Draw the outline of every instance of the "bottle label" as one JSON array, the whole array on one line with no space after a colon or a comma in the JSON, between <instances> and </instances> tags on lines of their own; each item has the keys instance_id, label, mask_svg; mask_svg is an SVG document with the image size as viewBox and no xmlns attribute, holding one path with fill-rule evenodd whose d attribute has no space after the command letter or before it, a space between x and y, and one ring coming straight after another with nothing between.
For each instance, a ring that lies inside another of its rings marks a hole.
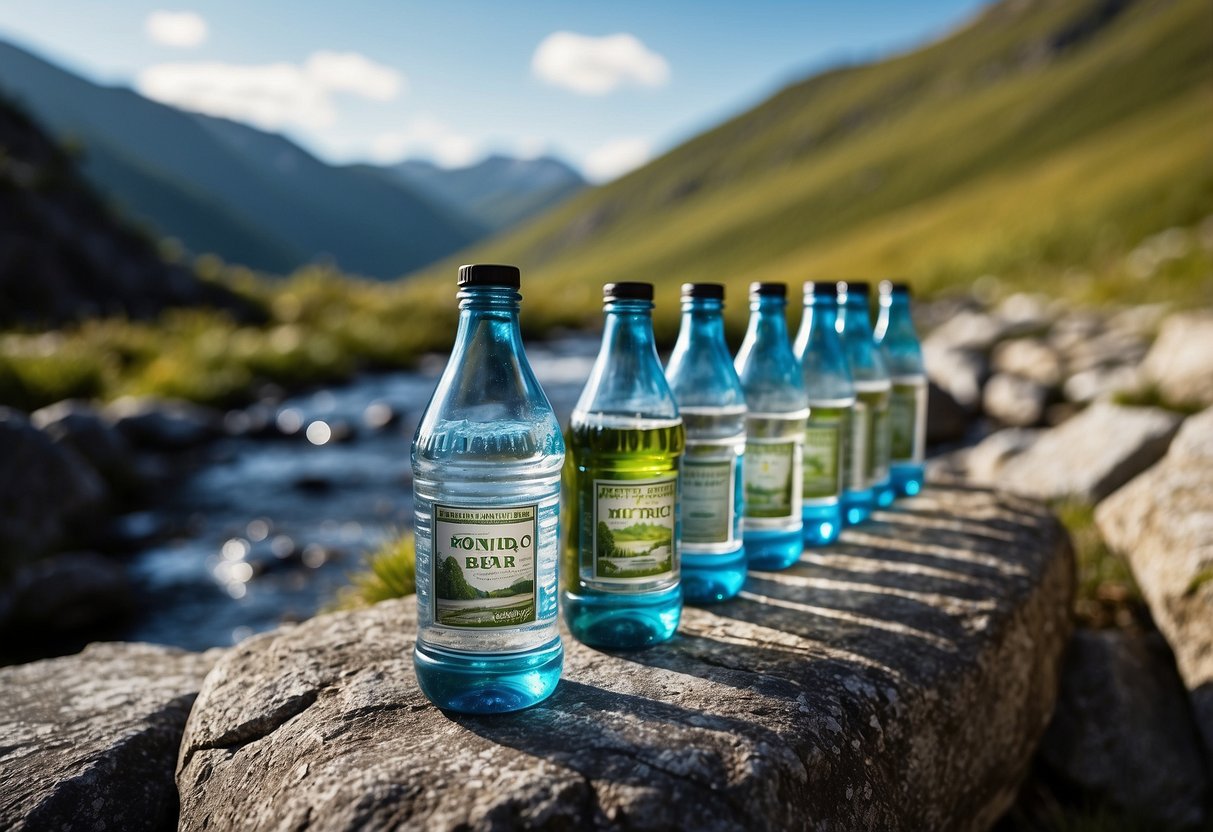
<instances>
[{"instance_id":1,"label":"bottle label","mask_svg":"<svg viewBox=\"0 0 1213 832\"><path fill-rule=\"evenodd\" d=\"M837 497L840 489L840 434L842 426L839 420L818 418L811 415L806 426L803 459L802 495L805 501L810 501Z\"/></svg>"},{"instance_id":2,"label":"bottle label","mask_svg":"<svg viewBox=\"0 0 1213 832\"><path fill-rule=\"evenodd\" d=\"M474 508L434 505L433 574L434 617L437 625L454 628L509 628L536 621L536 539L538 534L537 505L488 508Z\"/></svg>"},{"instance_id":3,"label":"bottle label","mask_svg":"<svg viewBox=\"0 0 1213 832\"><path fill-rule=\"evenodd\" d=\"M735 542L736 456L727 460L697 461L688 456L684 462L682 490L682 542L688 544L730 544Z\"/></svg>"},{"instance_id":4,"label":"bottle label","mask_svg":"<svg viewBox=\"0 0 1213 832\"><path fill-rule=\"evenodd\" d=\"M892 462L919 462L923 459L925 448L925 419L922 414L925 404L926 393L924 384L918 377L908 381L894 380L890 402L890 434L891 440L890 457Z\"/></svg>"},{"instance_id":5,"label":"bottle label","mask_svg":"<svg viewBox=\"0 0 1213 832\"><path fill-rule=\"evenodd\" d=\"M847 489L859 491L866 489L872 483L869 478L874 460L874 456L869 444L872 437L872 420L870 410L865 402L857 399L851 414L849 435L848 478L844 485Z\"/></svg>"},{"instance_id":6,"label":"bottle label","mask_svg":"<svg viewBox=\"0 0 1213 832\"><path fill-rule=\"evenodd\" d=\"M770 519L786 519L799 516L800 511L795 491L801 460L801 450L799 442L748 438L746 447L744 468L745 490L745 516L749 518Z\"/></svg>"},{"instance_id":7,"label":"bottle label","mask_svg":"<svg viewBox=\"0 0 1213 832\"><path fill-rule=\"evenodd\" d=\"M649 582L673 575L677 570L675 555L675 533L677 514L678 478L674 475L653 480L594 480L594 577L602 581L620 583Z\"/></svg>"},{"instance_id":8,"label":"bottle label","mask_svg":"<svg viewBox=\"0 0 1213 832\"><path fill-rule=\"evenodd\" d=\"M873 408L872 417L870 421L872 433L870 440L870 446L873 450L870 469L871 483L883 482L889 475L890 445L890 432L888 427L889 411L886 398L886 406Z\"/></svg>"}]
</instances>

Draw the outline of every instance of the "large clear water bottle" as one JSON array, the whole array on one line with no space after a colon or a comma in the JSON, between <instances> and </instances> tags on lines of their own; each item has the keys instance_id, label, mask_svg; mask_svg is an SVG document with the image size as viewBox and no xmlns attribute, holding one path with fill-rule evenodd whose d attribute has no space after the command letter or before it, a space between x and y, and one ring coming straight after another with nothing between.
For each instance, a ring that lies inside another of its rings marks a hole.
<instances>
[{"instance_id":1,"label":"large clear water bottle","mask_svg":"<svg viewBox=\"0 0 1213 832\"><path fill-rule=\"evenodd\" d=\"M682 286L682 317L680 331L665 372L686 427L686 449L681 492L683 595L690 603L710 603L734 597L744 584L747 567L742 531L746 404L743 391L726 344L722 314L725 287L717 283L687 283Z\"/></svg>"},{"instance_id":2,"label":"large clear water bottle","mask_svg":"<svg viewBox=\"0 0 1213 832\"><path fill-rule=\"evenodd\" d=\"M921 346L911 317L911 291L907 284L882 281L880 285L880 309L875 330L875 338L880 347L891 377L890 425L890 474L893 487L900 496L911 496L921 492L924 480L924 468L928 387Z\"/></svg>"},{"instance_id":3,"label":"large clear water bottle","mask_svg":"<svg viewBox=\"0 0 1213 832\"><path fill-rule=\"evenodd\" d=\"M417 429L411 452L414 477L418 630L414 659L419 685L428 698L442 708L475 713L511 711L529 706L551 695L560 677L563 653L557 627L560 477L565 448L557 420L525 357L519 329L519 270L509 265L467 265L459 268L459 322L454 349Z\"/></svg>"},{"instance_id":4,"label":"large clear water bottle","mask_svg":"<svg viewBox=\"0 0 1213 832\"><path fill-rule=\"evenodd\" d=\"M856 398L847 360L836 326L838 314L837 287L834 282L805 282L804 287L804 307L802 321L793 348L800 364L809 406L805 432L802 479L804 540L806 546L822 546L833 542L838 538L844 522L841 502L845 487L848 483L849 429Z\"/></svg>"},{"instance_id":5,"label":"large clear water bottle","mask_svg":"<svg viewBox=\"0 0 1213 832\"><path fill-rule=\"evenodd\" d=\"M781 283L752 283L750 287L750 316L747 331L734 363L746 398L746 447L744 467L744 505L743 536L749 569L776 570L787 568L798 560L803 550L802 485L802 460L808 405L802 372L791 346L786 322L787 286Z\"/></svg>"},{"instance_id":6,"label":"large clear water bottle","mask_svg":"<svg viewBox=\"0 0 1213 832\"><path fill-rule=\"evenodd\" d=\"M566 623L575 637L592 646L608 648L640 648L670 639L678 627L682 605L680 579L679 478L685 443L682 419L657 357L652 330L653 286L647 283L615 283L604 286L605 324L601 348L573 414L568 435L569 454L564 471L565 544L562 600Z\"/></svg>"},{"instance_id":7,"label":"large clear water bottle","mask_svg":"<svg viewBox=\"0 0 1213 832\"><path fill-rule=\"evenodd\" d=\"M873 337L870 315L870 288L867 282L839 282L839 316L837 324L855 388L856 400L850 433L851 451L848 463L851 481L842 498L846 522L853 524L866 521L875 506L887 507L892 504L894 495L889 474L890 441L888 420L891 383L881 352Z\"/></svg>"}]
</instances>

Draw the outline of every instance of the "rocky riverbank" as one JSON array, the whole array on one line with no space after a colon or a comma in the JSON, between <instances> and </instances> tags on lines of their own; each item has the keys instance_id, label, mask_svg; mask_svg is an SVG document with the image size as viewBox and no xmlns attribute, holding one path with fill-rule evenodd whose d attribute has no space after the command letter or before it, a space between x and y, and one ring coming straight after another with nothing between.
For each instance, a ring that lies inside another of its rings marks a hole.
<instances>
[{"instance_id":1,"label":"rocky riverbank","mask_svg":"<svg viewBox=\"0 0 1213 832\"><path fill-rule=\"evenodd\" d=\"M957 595L917 584L947 577L952 569L932 560L954 542L989 569L1015 527L965 522L966 489L982 486L1094 514L1088 528L1073 530L1080 543L1079 628L1054 676L1060 699L1030 767L1028 783L1005 823L1011 828L1039 828L1063 806L1096 804L1160 827L1196 828L1208 819L1213 732L1208 634L1213 631L1213 526L1213 315L1149 308L1111 312L1078 311L1020 296L987 310L968 299L923 305L932 392L934 510L919 511L925 550L875 558L890 519L855 531L837 551L808 555L795 572L755 580L744 614L727 626L693 617L688 644L718 637L730 647L665 656L661 683L742 673L726 687L755 696L768 685L831 689L826 677L784 679L775 656L809 635L796 623L861 614L871 619L860 655L929 628L897 619L902 607L960 615L984 593L997 608L999 593L1015 584L1014 568L996 581L977 580ZM147 604L132 590L126 563L109 555L115 509L161 499L226 442L246 442L237 453L274 445L290 458L307 446L308 417L288 406L265 405L225 414L179 403L129 399L106 407L70 401L27 415L11 411L0 413L0 483L7 512L0 522L9 579L0 596L0 618L31 628L79 627L85 633ZM405 688L409 612L397 604L322 620L243 642L206 684L206 728L191 728L181 782L191 823L227 810L212 805L209 785L258 770L258 795L287 812L305 811L304 803L275 803L292 774L306 780L312 764L300 758L288 769L264 763L274 736L293 736L310 714L328 714L357 738L386 719L394 727L439 718ZM659 779L702 763L713 771L743 770L745 761L808 754L798 740L762 745L769 705L759 702L755 728L733 714L714 714L748 739L733 751L700 744L693 718L661 717L662 689L637 676L628 707L595 700L597 709L637 721L637 733L595 737L594 749L647 738L646 720L685 722L692 734L684 751L651 758L656 746L627 758ZM519 803L482 807L494 817L562 818L630 818L661 809L607 757L561 754L544 764L569 786ZM0 672L0 689L54 673L101 678L126 673L121 646ZM399 810L455 824L469 810L453 798L370 784L370 817ZM399 406L372 412L363 402L353 413L370 421L325 421L334 453L367 456L370 438L390 424L406 445ZM0 783L22 784L21 762L87 714L63 706L12 748L0 749ZM927 818L887 796L905 788L882 769L868 779L877 807L868 815L841 814L863 827ZM249 587L276 574L254 568L274 534L252 534L241 520L235 544L215 553L220 566L246 564ZM642 669L576 651L569 660L577 690L593 683L580 678L628 678ZM1007 805L1028 759L1016 757L982 803L971 806L982 826ZM287 491L328 505L347 489L335 473L323 476L292 474ZM560 410L572 406L588 354L575 367L554 363L543 380ZM342 644L316 679L293 676L288 665L318 668L307 656L338 633ZM1091 541L1128 576L1111 593L1089 551ZM686 713L711 712L712 690L674 686ZM776 796L794 800L796 767L770 761ZM353 665L382 665L353 646L362 639L395 657L365 680ZM274 664L285 674L240 691L244 670ZM993 631L984 611L961 627L981 644ZM716 806L699 775L687 773L686 797ZM44 800L28 791L8 808L12 819ZM327 759L314 776L334 784L348 773ZM1001 407L999 388L1026 390L1030 386L1014 410ZM407 398L421 400L433 378L408 379ZM552 707L571 720L580 704L560 694ZM336 789L332 804L309 806L313 814L336 809L351 791ZM1033 627L1027 627L1023 650L1047 649ZM191 661L151 651L138 657L144 663ZM1030 751L1038 732L1021 719L1018 734ZM167 698L170 703L199 690L205 666L195 681ZM743 777L732 781L736 800L758 785ZM794 593L831 589L829 605ZM884 606L866 612L856 607L874 591ZM220 754L205 776L190 761ZM174 704L173 731L183 730L185 710ZM474 726L443 722L445 732L477 731ZM759 629L736 642L738 621ZM956 543L960 531L986 541ZM497 731L487 740L521 742ZM381 772L407 763L396 755ZM938 826L966 825L934 816ZM167 663L160 673L180 678ZM1063 617L1069 601L1054 602ZM327 470L347 469L335 458Z\"/></svg>"}]
</instances>

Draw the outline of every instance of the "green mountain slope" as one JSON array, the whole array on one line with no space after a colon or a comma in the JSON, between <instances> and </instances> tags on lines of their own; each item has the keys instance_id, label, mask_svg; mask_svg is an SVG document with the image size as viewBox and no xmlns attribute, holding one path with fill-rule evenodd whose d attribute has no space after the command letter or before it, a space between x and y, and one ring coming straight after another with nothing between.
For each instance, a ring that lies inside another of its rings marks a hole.
<instances>
[{"instance_id":1,"label":"green mountain slope","mask_svg":"<svg viewBox=\"0 0 1213 832\"><path fill-rule=\"evenodd\" d=\"M484 233L480 226L398 182L324 164L284 138L223 120L188 113L145 99L130 90L98 86L62 70L10 44L0 43L0 89L16 99L59 139L83 146L85 174L101 192L159 233L176 238L194 252L214 251L227 259L273 271L286 271L318 257L331 258L346 270L375 277L395 277L464 246Z\"/></svg>"},{"instance_id":2,"label":"green mountain slope","mask_svg":"<svg viewBox=\"0 0 1213 832\"><path fill-rule=\"evenodd\" d=\"M447 279L456 261L490 260L519 263L527 274L531 326L596 319L600 283L620 279L657 281L662 321L668 326L677 283L688 279L730 282L735 298L749 280L907 277L923 290L941 289L991 272L1023 284L1053 288L1067 268L1095 266L1161 228L1196 223L1213 211L1213 23L1204 0L1006 0L938 43L886 61L828 72L799 83L610 185L585 192L517 231L492 240L425 272L435 280ZM733 301L731 315L744 317L744 304ZM1171 288L1178 294L1197 294L1191 285Z\"/></svg>"},{"instance_id":3,"label":"green mountain slope","mask_svg":"<svg viewBox=\"0 0 1213 832\"><path fill-rule=\"evenodd\" d=\"M0 96L0 327L57 325L102 315L149 319L169 307L216 306L237 312L246 311L244 302L217 285L199 281L192 271L162 259L154 241L119 221L78 174L72 161L24 112ZM0 360L0 388L8 392L10 401L23 405L23 390Z\"/></svg>"}]
</instances>

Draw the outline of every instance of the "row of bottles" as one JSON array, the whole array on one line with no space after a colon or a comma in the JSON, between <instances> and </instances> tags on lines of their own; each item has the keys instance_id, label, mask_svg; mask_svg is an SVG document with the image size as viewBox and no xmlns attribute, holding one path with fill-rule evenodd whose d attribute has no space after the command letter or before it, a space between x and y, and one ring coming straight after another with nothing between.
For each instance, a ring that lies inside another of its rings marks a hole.
<instances>
[{"instance_id":1,"label":"row of bottles","mask_svg":"<svg viewBox=\"0 0 1213 832\"><path fill-rule=\"evenodd\" d=\"M833 542L844 523L862 522L874 509L921 488L925 408L921 353L909 316L908 290L900 284L882 284L881 311L875 334L869 321L867 284L805 284L805 314L794 345L788 338L784 284L752 284L750 325L735 360L728 352L723 321L724 288L717 284L684 284L680 335L663 372L652 333L653 286L642 282L606 285L603 343L564 436L524 356L518 324L519 274L514 266L476 265L460 268L460 319L455 348L418 428L413 448L418 624L415 664L422 689L439 706L472 713L516 710L546 698L559 680L563 656L556 624L559 606L574 637L594 647L634 649L662 642L675 634L684 604L725 600L740 592L748 569L783 569L797 561L804 547Z\"/></svg>"}]
</instances>

